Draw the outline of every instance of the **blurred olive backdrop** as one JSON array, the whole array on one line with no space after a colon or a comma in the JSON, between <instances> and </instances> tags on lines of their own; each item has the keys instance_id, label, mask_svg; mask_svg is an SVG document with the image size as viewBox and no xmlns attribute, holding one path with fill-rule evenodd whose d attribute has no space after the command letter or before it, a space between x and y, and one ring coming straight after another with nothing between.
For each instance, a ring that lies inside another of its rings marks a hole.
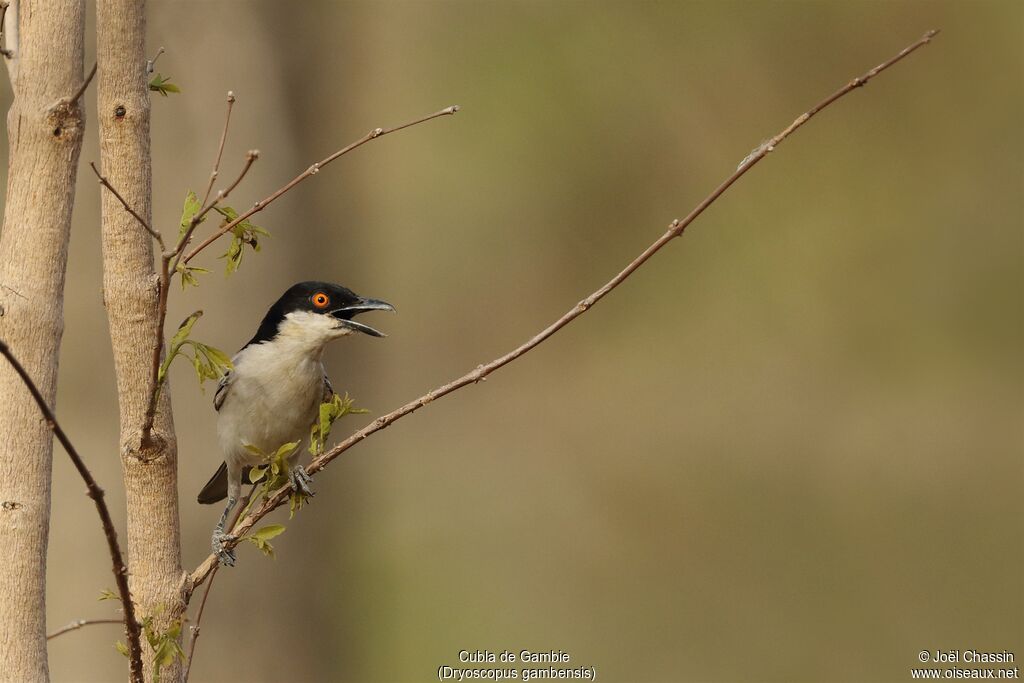
<instances>
[{"instance_id":1,"label":"blurred olive backdrop","mask_svg":"<svg viewBox=\"0 0 1024 683\"><path fill-rule=\"evenodd\" d=\"M226 90L238 95L223 171L231 178L250 147L262 156L232 203L246 207L316 160L367 132L458 103L461 113L381 139L332 165L258 216L274 236L229 279L210 249L202 288L173 294L169 324L202 307L196 338L232 352L248 339L271 301L295 280L326 278L396 304L398 315L373 317L390 337L345 340L325 357L335 383L377 416L521 343L611 276L719 183L750 150L825 95L937 26L938 40L812 121L744 179L675 242L596 308L520 361L377 434L315 479L319 495L276 542L276 561L244 547L238 567L218 574L192 673L195 681L427 681L462 649L563 650L607 681L905 681L921 649L1011 650L1024 658L1022 271L1024 12L1018 3L748 2L418 2L152 2L148 52L166 46L157 69L182 87L182 95L153 98L154 210L158 226L173 233L186 189L204 187L221 128ZM123 529L114 381L101 293L98 188L85 163L98 158L92 90L73 231L58 413L106 489ZM53 629L75 618L112 616L114 606L95 597L113 582L94 511L67 459L56 453L47 613ZM219 462L211 401L184 362L172 370L186 566L205 558L218 509L197 506L194 496ZM95 626L52 642L51 669L57 681L123 680L117 626ZM349 432L373 416L346 418L335 431Z\"/></svg>"}]
</instances>

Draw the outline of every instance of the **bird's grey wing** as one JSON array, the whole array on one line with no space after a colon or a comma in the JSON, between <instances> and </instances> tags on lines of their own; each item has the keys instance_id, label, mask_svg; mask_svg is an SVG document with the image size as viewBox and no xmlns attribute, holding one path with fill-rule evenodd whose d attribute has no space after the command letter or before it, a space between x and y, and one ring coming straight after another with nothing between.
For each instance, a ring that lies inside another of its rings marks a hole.
<instances>
[{"instance_id":1,"label":"bird's grey wing","mask_svg":"<svg viewBox=\"0 0 1024 683\"><path fill-rule=\"evenodd\" d=\"M217 390L214 397L214 407L216 411L219 411L223 404L229 392L232 381L233 375L232 371L227 371L219 381Z\"/></svg>"}]
</instances>

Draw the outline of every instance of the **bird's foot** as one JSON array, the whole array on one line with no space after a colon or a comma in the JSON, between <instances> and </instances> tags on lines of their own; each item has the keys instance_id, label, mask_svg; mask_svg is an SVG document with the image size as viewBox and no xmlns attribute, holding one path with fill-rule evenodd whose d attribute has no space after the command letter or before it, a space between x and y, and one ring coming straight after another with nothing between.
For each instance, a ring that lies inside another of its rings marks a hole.
<instances>
[{"instance_id":1,"label":"bird's foot","mask_svg":"<svg viewBox=\"0 0 1024 683\"><path fill-rule=\"evenodd\" d=\"M289 472L289 480L292 487L295 492L307 497L312 497L315 495L311 488L312 480L310 476L301 465L294 465Z\"/></svg>"},{"instance_id":2,"label":"bird's foot","mask_svg":"<svg viewBox=\"0 0 1024 683\"><path fill-rule=\"evenodd\" d=\"M224 532L219 526L213 533L211 543L213 552L222 566L234 566L236 559L234 551L226 547L227 542L236 540L236 536Z\"/></svg>"}]
</instances>

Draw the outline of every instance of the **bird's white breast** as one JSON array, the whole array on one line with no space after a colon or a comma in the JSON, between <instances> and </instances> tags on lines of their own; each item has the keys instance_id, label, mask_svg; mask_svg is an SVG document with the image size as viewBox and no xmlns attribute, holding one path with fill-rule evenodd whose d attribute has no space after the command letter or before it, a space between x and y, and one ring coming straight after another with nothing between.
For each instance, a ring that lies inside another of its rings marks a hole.
<instances>
[{"instance_id":1,"label":"bird's white breast","mask_svg":"<svg viewBox=\"0 0 1024 683\"><path fill-rule=\"evenodd\" d=\"M225 457L241 464L256 464L260 459L245 448L245 444L251 444L265 453L273 453L283 444L305 438L315 418L323 393L324 370L320 358L321 346L310 349L309 339L301 335L279 334L274 340L248 346L236 355L229 391L218 415L218 433Z\"/></svg>"}]
</instances>

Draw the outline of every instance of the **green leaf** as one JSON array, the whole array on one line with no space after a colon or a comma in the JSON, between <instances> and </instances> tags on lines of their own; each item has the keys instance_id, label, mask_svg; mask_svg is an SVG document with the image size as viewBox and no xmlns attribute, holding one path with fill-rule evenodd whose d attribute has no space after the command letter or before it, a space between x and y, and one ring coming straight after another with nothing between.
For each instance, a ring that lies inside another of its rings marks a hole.
<instances>
[{"instance_id":1,"label":"green leaf","mask_svg":"<svg viewBox=\"0 0 1024 683\"><path fill-rule=\"evenodd\" d=\"M252 536L266 541L276 537L283 533L286 529L286 525L276 524L271 524L263 527L252 533Z\"/></svg>"},{"instance_id":2,"label":"green leaf","mask_svg":"<svg viewBox=\"0 0 1024 683\"><path fill-rule=\"evenodd\" d=\"M202 390L207 379L217 380L234 367L230 358L222 351L216 348L188 338L195 323L202 316L202 311L196 311L182 323L168 344L166 356L158 371L158 388L162 385L171 364L178 355L189 355L182 350L188 345L192 350L191 361Z\"/></svg>"},{"instance_id":3,"label":"green leaf","mask_svg":"<svg viewBox=\"0 0 1024 683\"><path fill-rule=\"evenodd\" d=\"M126 657L130 657L130 652L126 644L120 641L116 641L114 645L117 650L121 654Z\"/></svg>"},{"instance_id":4,"label":"green leaf","mask_svg":"<svg viewBox=\"0 0 1024 683\"><path fill-rule=\"evenodd\" d=\"M241 263L243 253L242 246L242 242L240 238L236 236L233 237L228 249L220 258L226 258L226 274L229 275L237 271Z\"/></svg>"},{"instance_id":5,"label":"green leaf","mask_svg":"<svg viewBox=\"0 0 1024 683\"><path fill-rule=\"evenodd\" d=\"M192 346L194 355L193 362L201 388L206 379L218 380L224 374L233 367L231 361L223 352L194 340L186 342Z\"/></svg>"},{"instance_id":6,"label":"green leaf","mask_svg":"<svg viewBox=\"0 0 1024 683\"><path fill-rule=\"evenodd\" d=\"M269 236L269 232L253 224L246 219L231 227L232 239L227 250L220 258L226 259L226 274L229 275L239 269L244 251L244 245L248 244L257 253L261 248L259 240L261 236ZM224 217L223 226L233 222L239 218L238 212L230 206L218 206L214 209Z\"/></svg>"},{"instance_id":7,"label":"green leaf","mask_svg":"<svg viewBox=\"0 0 1024 683\"><path fill-rule=\"evenodd\" d=\"M293 491L289 497L289 519L293 518L296 512L306 503L308 496L298 491Z\"/></svg>"},{"instance_id":8,"label":"green leaf","mask_svg":"<svg viewBox=\"0 0 1024 683\"><path fill-rule=\"evenodd\" d=\"M202 311L200 310L195 312L183 321L168 345L166 356L158 371L158 385L162 385L164 379L167 371L171 363L178 354L181 348L186 341L195 323L202 315Z\"/></svg>"},{"instance_id":9,"label":"green leaf","mask_svg":"<svg viewBox=\"0 0 1024 683\"><path fill-rule=\"evenodd\" d=\"M266 470L266 466L255 466L250 468L248 473L249 483L256 484L260 479L264 477Z\"/></svg>"},{"instance_id":10,"label":"green leaf","mask_svg":"<svg viewBox=\"0 0 1024 683\"><path fill-rule=\"evenodd\" d=\"M204 345L203 348L208 359L213 365L219 369L224 369L229 370L234 368L233 364L230 358L222 351L212 346Z\"/></svg>"},{"instance_id":11,"label":"green leaf","mask_svg":"<svg viewBox=\"0 0 1024 683\"><path fill-rule=\"evenodd\" d=\"M301 441L295 441L284 444L278 448L274 456L275 460L283 459L295 450Z\"/></svg>"},{"instance_id":12,"label":"green leaf","mask_svg":"<svg viewBox=\"0 0 1024 683\"><path fill-rule=\"evenodd\" d=\"M194 276L198 273L209 273L209 270L201 267L188 266L182 263L177 266L176 271L180 274L182 290L186 289L188 285L199 287L199 280Z\"/></svg>"},{"instance_id":13,"label":"green leaf","mask_svg":"<svg viewBox=\"0 0 1024 683\"><path fill-rule=\"evenodd\" d=\"M189 336L193 326L203 314L202 310L197 310L190 315L180 324L178 329L170 342L170 346L173 350L179 348Z\"/></svg>"},{"instance_id":14,"label":"green leaf","mask_svg":"<svg viewBox=\"0 0 1024 683\"><path fill-rule=\"evenodd\" d=\"M343 397L335 393L331 396L330 400L322 403L319 408L318 420L311 426L309 451L315 456L323 452L328 437L334 422L347 414L363 414L370 411L354 407L354 400L346 393Z\"/></svg>"},{"instance_id":15,"label":"green leaf","mask_svg":"<svg viewBox=\"0 0 1024 683\"><path fill-rule=\"evenodd\" d=\"M274 557L273 545L269 543L270 539L274 538L284 532L286 527L279 524L274 524L265 526L243 538L253 543L262 552L267 556Z\"/></svg>"},{"instance_id":16,"label":"green leaf","mask_svg":"<svg viewBox=\"0 0 1024 683\"><path fill-rule=\"evenodd\" d=\"M165 631L157 632L153 625L153 615L144 618L142 622L143 633L153 652L152 664L153 668L152 678L155 683L161 679L161 669L173 663L175 658L180 658L184 661L184 652L177 641L181 635L182 623L180 619L170 623Z\"/></svg>"},{"instance_id":17,"label":"green leaf","mask_svg":"<svg viewBox=\"0 0 1024 683\"><path fill-rule=\"evenodd\" d=\"M100 592L100 594L97 601L112 600L116 600L120 601L120 595L108 589L105 589Z\"/></svg>"},{"instance_id":18,"label":"green leaf","mask_svg":"<svg viewBox=\"0 0 1024 683\"><path fill-rule=\"evenodd\" d=\"M186 195L184 203L183 212L181 217L179 233L179 241L183 236L191 225L191 221L200 210L201 206L194 191L189 190Z\"/></svg>"},{"instance_id":19,"label":"green leaf","mask_svg":"<svg viewBox=\"0 0 1024 683\"><path fill-rule=\"evenodd\" d=\"M229 222L237 219L238 215L237 211L229 206L223 205L214 207L214 209L224 217Z\"/></svg>"},{"instance_id":20,"label":"green leaf","mask_svg":"<svg viewBox=\"0 0 1024 683\"><path fill-rule=\"evenodd\" d=\"M143 633L147 640L151 648L155 648L158 642L159 638L158 634L154 630L152 625L153 623L153 616L149 615L144 618L141 624L142 625Z\"/></svg>"},{"instance_id":21,"label":"green leaf","mask_svg":"<svg viewBox=\"0 0 1024 683\"><path fill-rule=\"evenodd\" d=\"M170 77L165 77L158 73L153 76L148 85L149 90L160 93L162 96L167 97L169 93L181 93L180 87L170 81Z\"/></svg>"}]
</instances>

